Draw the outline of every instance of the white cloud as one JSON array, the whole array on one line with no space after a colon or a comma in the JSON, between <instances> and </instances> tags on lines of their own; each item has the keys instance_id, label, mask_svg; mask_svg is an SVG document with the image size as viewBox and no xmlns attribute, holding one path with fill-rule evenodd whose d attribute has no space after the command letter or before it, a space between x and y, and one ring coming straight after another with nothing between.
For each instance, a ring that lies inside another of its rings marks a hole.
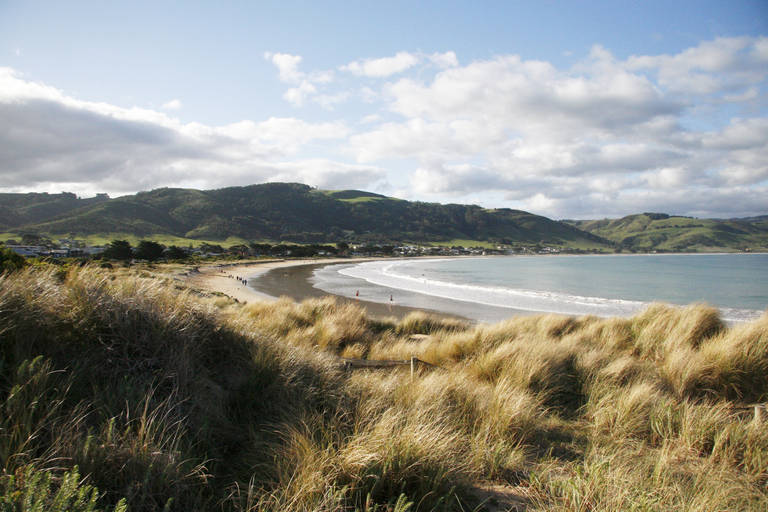
<instances>
[{"instance_id":1,"label":"white cloud","mask_svg":"<svg viewBox=\"0 0 768 512\"><path fill-rule=\"evenodd\" d=\"M509 54L444 70L427 80L401 79L384 87L390 110L403 118L349 136L348 151L360 162L402 160L419 162L410 178L410 190L436 197L496 197L500 191L518 207L532 208L543 214L577 215L588 211L623 214L659 208L655 197L665 197L669 203L661 210L709 212L714 215L742 206L719 202L695 207L684 193L671 193L672 189L695 191L694 197L733 197L737 190L749 192L751 208L768 209L768 201L759 202L754 190L765 190L768 179L768 155L763 148L768 137L768 119L758 116L733 120L722 127L711 114L727 101L738 103L759 98L768 68L761 63L764 39L743 38L705 43L671 58L696 74L703 95L693 103L648 70L672 67L665 56L634 57L625 62L615 58L608 49L595 45L588 58L570 69L559 69L547 62L525 60ZM691 128L703 122L713 128L707 131Z\"/></svg>"},{"instance_id":2,"label":"white cloud","mask_svg":"<svg viewBox=\"0 0 768 512\"><path fill-rule=\"evenodd\" d=\"M287 86L283 98L294 106L319 105L313 122L294 117L247 120L222 126L183 123L164 112L83 101L44 84L27 81L9 69L0 69L0 125L11 128L0 133L0 174L3 183L42 188L58 183L95 183L108 192L164 185L215 186L271 180L297 180L320 186L367 188L384 187L386 181L415 199L446 200L530 209L549 216L572 217L617 215L652 210L725 217L768 212L768 119L765 108L768 67L768 38L718 38L671 55L637 55L623 61L598 44L571 68L509 54L460 64L453 52L429 54L404 52L382 59L360 59L339 68L347 73L303 70L300 55L266 53ZM365 78L391 77L418 66L418 72L375 85Z\"/></svg>"},{"instance_id":3,"label":"white cloud","mask_svg":"<svg viewBox=\"0 0 768 512\"><path fill-rule=\"evenodd\" d=\"M331 189L349 189L370 188L374 186L379 186L385 181L383 171L376 167L351 165L323 159L308 159L295 162L291 162L276 164L273 169L273 174L268 178L272 181L296 181L320 188Z\"/></svg>"},{"instance_id":4,"label":"white cloud","mask_svg":"<svg viewBox=\"0 0 768 512\"><path fill-rule=\"evenodd\" d=\"M276 118L272 117L265 121L255 124L251 137L281 145L302 145L314 140L321 140L344 139L350 131L343 122L310 123L296 118Z\"/></svg>"},{"instance_id":5,"label":"white cloud","mask_svg":"<svg viewBox=\"0 0 768 512\"><path fill-rule=\"evenodd\" d=\"M447 68L454 67L458 66L458 60L455 53L452 51L441 53L433 53L428 57L431 62L438 66L442 68Z\"/></svg>"},{"instance_id":6,"label":"white cloud","mask_svg":"<svg viewBox=\"0 0 768 512\"><path fill-rule=\"evenodd\" d=\"M264 57L272 62L278 69L280 80L289 83L298 83L304 78L305 74L297 69L302 60L301 56L282 53L277 53L265 52Z\"/></svg>"},{"instance_id":7,"label":"white cloud","mask_svg":"<svg viewBox=\"0 0 768 512\"><path fill-rule=\"evenodd\" d=\"M0 72L0 125L14 128L0 131L0 182L3 190L66 190L86 194L102 191L118 194L166 186L183 186L210 188L232 185L244 185L266 181L301 181L323 186L336 186L342 183L353 183L363 189L383 181L385 174L378 167L355 165L324 159L302 157L299 152L314 141L343 140L350 131L342 121L313 123L293 118L272 118L259 122L247 120L223 126L209 126L198 123L183 124L161 112L78 100L48 85L26 81L11 69L3 68Z\"/></svg>"},{"instance_id":8,"label":"white cloud","mask_svg":"<svg viewBox=\"0 0 768 512\"><path fill-rule=\"evenodd\" d=\"M687 49L675 55L633 56L627 60L626 65L629 70L646 70L657 73L659 85L675 92L690 94L713 94L726 91L740 91L764 80L768 72L768 38L734 37L702 42L698 46Z\"/></svg>"},{"instance_id":9,"label":"white cloud","mask_svg":"<svg viewBox=\"0 0 768 512\"><path fill-rule=\"evenodd\" d=\"M346 101L350 96L348 92L344 91L336 94L320 94L314 97L312 100L323 108L327 110L333 110L338 105Z\"/></svg>"},{"instance_id":10,"label":"white cloud","mask_svg":"<svg viewBox=\"0 0 768 512\"><path fill-rule=\"evenodd\" d=\"M415 54L403 51L397 53L395 56L375 59L369 59L354 61L340 67L341 71L347 71L357 75L378 78L387 77L404 71L414 66L419 62L419 58Z\"/></svg>"},{"instance_id":11,"label":"white cloud","mask_svg":"<svg viewBox=\"0 0 768 512\"><path fill-rule=\"evenodd\" d=\"M368 103L372 103L378 101L380 97L379 93L369 87L366 86L361 88L359 93L360 97L364 102Z\"/></svg>"},{"instance_id":12,"label":"white cloud","mask_svg":"<svg viewBox=\"0 0 768 512\"><path fill-rule=\"evenodd\" d=\"M456 119L486 119L499 120L514 130L532 135L538 132L549 139L561 132L568 136L575 132L583 131L585 124L591 128L611 131L647 121L660 115L673 113L681 109L681 105L665 99L646 78L626 72L617 67L606 69L605 63L601 63L589 74L578 74L558 70L548 63L537 61L524 61L516 56L502 56L489 61L480 61L441 72L427 85L408 79L402 79L387 89L393 100L392 109L406 117L424 117L444 121Z\"/></svg>"},{"instance_id":13,"label":"white cloud","mask_svg":"<svg viewBox=\"0 0 768 512\"><path fill-rule=\"evenodd\" d=\"M303 79L299 86L289 89L283 94L283 98L294 106L300 107L306 102L307 98L317 92L316 87L311 83Z\"/></svg>"},{"instance_id":14,"label":"white cloud","mask_svg":"<svg viewBox=\"0 0 768 512\"><path fill-rule=\"evenodd\" d=\"M334 79L334 72L329 70L306 73L299 70L299 66L303 60L301 56L282 53L276 53L266 52L264 55L265 59L270 60L278 69L280 81L297 85L290 88L283 94L283 98L296 107L302 106L311 98L324 108L331 110L335 104L342 102L348 97L348 93L330 94L319 94L318 85L331 83Z\"/></svg>"},{"instance_id":15,"label":"white cloud","mask_svg":"<svg viewBox=\"0 0 768 512\"><path fill-rule=\"evenodd\" d=\"M369 114L371 115L364 116L360 121L361 124L370 124L375 123L381 120L381 116L378 114Z\"/></svg>"},{"instance_id":16,"label":"white cloud","mask_svg":"<svg viewBox=\"0 0 768 512\"><path fill-rule=\"evenodd\" d=\"M182 102L178 99L173 99L166 102L161 106L165 110L179 110L182 106Z\"/></svg>"}]
</instances>

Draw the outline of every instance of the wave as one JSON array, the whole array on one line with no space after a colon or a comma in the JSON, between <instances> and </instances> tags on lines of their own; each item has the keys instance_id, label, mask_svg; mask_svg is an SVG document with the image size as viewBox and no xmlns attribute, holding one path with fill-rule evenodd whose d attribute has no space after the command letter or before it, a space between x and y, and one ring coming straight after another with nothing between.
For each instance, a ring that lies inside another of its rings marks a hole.
<instances>
[{"instance_id":1,"label":"wave","mask_svg":"<svg viewBox=\"0 0 768 512\"><path fill-rule=\"evenodd\" d=\"M398 272L398 268L413 263L414 260L401 260L396 262L386 261L365 262L352 266L345 265L335 266L334 271L344 276L363 280L370 284L418 294L497 308L574 315L593 315L605 317L618 316L629 317L639 312L652 303L632 300L578 295L552 291L510 288L506 287L453 282L413 276ZM728 308L719 308L724 320L728 322L742 322L760 317L761 311ZM427 264L441 260L418 260L420 264Z\"/></svg>"}]
</instances>

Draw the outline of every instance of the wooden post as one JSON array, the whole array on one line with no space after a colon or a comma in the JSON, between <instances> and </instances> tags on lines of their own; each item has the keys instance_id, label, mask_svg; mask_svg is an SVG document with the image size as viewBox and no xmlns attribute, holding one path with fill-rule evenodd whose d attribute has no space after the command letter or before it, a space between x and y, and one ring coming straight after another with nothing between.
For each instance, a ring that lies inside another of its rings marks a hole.
<instances>
[{"instance_id":1,"label":"wooden post","mask_svg":"<svg viewBox=\"0 0 768 512\"><path fill-rule=\"evenodd\" d=\"M765 419L766 405L764 404L756 404L754 407L754 416L753 421L759 424L763 423Z\"/></svg>"},{"instance_id":2,"label":"wooden post","mask_svg":"<svg viewBox=\"0 0 768 512\"><path fill-rule=\"evenodd\" d=\"M411 379L413 379L414 374L415 360L416 358L412 356L410 359L410 369Z\"/></svg>"}]
</instances>

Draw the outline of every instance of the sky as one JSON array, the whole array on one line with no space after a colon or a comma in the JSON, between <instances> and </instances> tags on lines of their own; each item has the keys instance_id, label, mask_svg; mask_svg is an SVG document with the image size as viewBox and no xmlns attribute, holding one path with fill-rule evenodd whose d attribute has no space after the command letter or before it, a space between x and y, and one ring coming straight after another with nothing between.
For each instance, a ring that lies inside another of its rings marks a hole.
<instances>
[{"instance_id":1,"label":"sky","mask_svg":"<svg viewBox=\"0 0 768 512\"><path fill-rule=\"evenodd\" d=\"M162 187L210 189L276 181L300 182L323 189L360 189L411 200L521 209L553 218L613 218L646 211L723 218L768 214L768 0L692 1L324 1L194 2L0 1L0 192L74 192L85 198L101 192L116 196Z\"/></svg>"}]
</instances>

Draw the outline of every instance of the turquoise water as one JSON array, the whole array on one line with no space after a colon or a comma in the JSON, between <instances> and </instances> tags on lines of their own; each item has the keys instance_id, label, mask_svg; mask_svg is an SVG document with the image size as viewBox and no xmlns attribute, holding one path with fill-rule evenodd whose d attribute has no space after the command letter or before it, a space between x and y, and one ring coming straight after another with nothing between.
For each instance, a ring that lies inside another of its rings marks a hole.
<instances>
[{"instance_id":1,"label":"turquoise water","mask_svg":"<svg viewBox=\"0 0 768 512\"><path fill-rule=\"evenodd\" d=\"M349 265L333 265L317 271L314 276L315 286L329 292L349 296L359 293L361 298L383 302L393 299L399 304L436 309L485 321L494 321L517 312L546 312L608 316L629 316L657 301L683 305L701 301L719 307L724 318L736 322L757 318L768 306L768 254L709 254L697 255L516 256L477 258L388 260Z\"/></svg>"}]
</instances>

